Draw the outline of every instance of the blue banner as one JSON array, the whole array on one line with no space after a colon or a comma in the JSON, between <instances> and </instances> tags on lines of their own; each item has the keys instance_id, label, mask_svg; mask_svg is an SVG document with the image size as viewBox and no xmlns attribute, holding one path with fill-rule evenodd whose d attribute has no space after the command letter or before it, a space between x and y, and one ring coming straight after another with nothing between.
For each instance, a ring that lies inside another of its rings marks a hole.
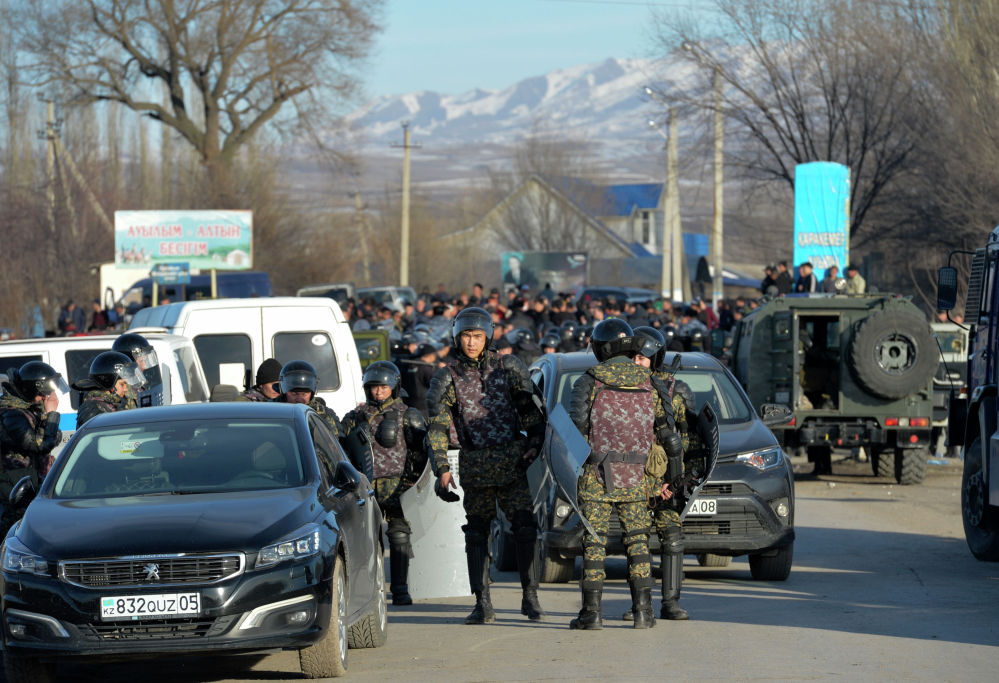
<instances>
[{"instance_id":1,"label":"blue banner","mask_svg":"<svg viewBox=\"0 0 999 683\"><path fill-rule=\"evenodd\" d=\"M850 185L849 168L841 164L829 162L813 162L795 166L794 238L793 265L796 268L805 262L812 262L816 276L821 281L827 268L834 265L839 267L839 277L843 277L849 258Z\"/></svg>"}]
</instances>

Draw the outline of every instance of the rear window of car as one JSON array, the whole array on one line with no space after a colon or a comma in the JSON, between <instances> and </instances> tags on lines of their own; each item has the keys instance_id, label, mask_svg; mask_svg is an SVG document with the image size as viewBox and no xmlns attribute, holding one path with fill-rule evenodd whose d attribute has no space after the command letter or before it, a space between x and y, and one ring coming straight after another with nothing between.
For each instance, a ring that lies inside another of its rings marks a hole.
<instances>
[{"instance_id":1,"label":"rear window of car","mask_svg":"<svg viewBox=\"0 0 999 683\"><path fill-rule=\"evenodd\" d=\"M275 334L272 340L274 357L284 364L293 360L304 360L314 366L318 375L318 391L333 391L339 388L340 382L337 360L330 337L325 332L315 331L313 332L291 332Z\"/></svg>"},{"instance_id":2,"label":"rear window of car","mask_svg":"<svg viewBox=\"0 0 999 683\"><path fill-rule=\"evenodd\" d=\"M295 431L291 421L241 420L216 420L156 422L124 427L88 427L84 435L60 456L52 490L54 498L95 498L182 493L207 493L229 491L286 488L304 485L306 473Z\"/></svg>"},{"instance_id":3,"label":"rear window of car","mask_svg":"<svg viewBox=\"0 0 999 683\"><path fill-rule=\"evenodd\" d=\"M251 342L248 336L236 334L228 335L201 335L194 338L194 344L201 362L206 381L209 387L214 387L220 383L219 364L240 363L244 365L244 376L249 372L252 365L252 355Z\"/></svg>"}]
</instances>

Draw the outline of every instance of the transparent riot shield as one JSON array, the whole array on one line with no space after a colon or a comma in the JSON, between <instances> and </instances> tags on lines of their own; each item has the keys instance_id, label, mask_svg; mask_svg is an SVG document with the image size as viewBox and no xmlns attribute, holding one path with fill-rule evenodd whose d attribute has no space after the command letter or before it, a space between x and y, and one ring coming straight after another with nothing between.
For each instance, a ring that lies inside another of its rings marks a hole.
<instances>
[{"instance_id":1,"label":"transparent riot shield","mask_svg":"<svg viewBox=\"0 0 999 683\"><path fill-rule=\"evenodd\" d=\"M685 487L686 501L684 508L681 514L681 521L685 518L710 476L718 457L720 440L718 419L715 411L709 403L705 403L699 413L694 428L703 446L704 461L703 465L698 465L693 472L688 470L693 476L687 480Z\"/></svg>"},{"instance_id":2,"label":"transparent riot shield","mask_svg":"<svg viewBox=\"0 0 999 683\"><path fill-rule=\"evenodd\" d=\"M590 446L572 421L564 407L560 403L549 413L547 431L542 456L552 478L561 490L564 498L570 504L591 534L597 535L591 524L582 514L578 507L577 489L580 473L590 453ZM532 488L532 495L537 496L541 494Z\"/></svg>"},{"instance_id":3,"label":"transparent riot shield","mask_svg":"<svg viewBox=\"0 0 999 683\"><path fill-rule=\"evenodd\" d=\"M408 584L413 599L458 597L470 595L465 551L464 534L461 527L465 522L464 508L461 502L446 503L434 494L435 477L428 462L417 483L403 494L400 499L403 512L412 529L411 542L413 556L410 562ZM449 451L450 470L457 486L456 493L463 499L456 451Z\"/></svg>"},{"instance_id":4,"label":"transparent riot shield","mask_svg":"<svg viewBox=\"0 0 999 683\"><path fill-rule=\"evenodd\" d=\"M359 471L365 474L369 480L374 480L373 454L370 442L369 426L366 422L359 425L344 437L340 441L352 465Z\"/></svg>"}]
</instances>

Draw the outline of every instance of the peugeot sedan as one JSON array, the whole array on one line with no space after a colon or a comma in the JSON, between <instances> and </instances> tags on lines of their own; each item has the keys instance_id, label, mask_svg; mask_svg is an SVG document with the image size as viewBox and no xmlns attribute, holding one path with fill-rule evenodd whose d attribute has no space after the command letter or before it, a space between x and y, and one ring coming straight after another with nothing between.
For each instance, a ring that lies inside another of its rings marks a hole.
<instances>
[{"instance_id":1,"label":"peugeot sedan","mask_svg":"<svg viewBox=\"0 0 999 683\"><path fill-rule=\"evenodd\" d=\"M11 494L12 504L30 500L22 521L10 531L0 552L0 618L8 682L55 680L55 665L64 660L112 656L298 650L302 673L310 679L344 674L348 648L383 645L387 636L381 515L367 480L352 467L324 422L308 406L277 403L215 403L144 409L99 415L74 435L35 495L29 478L18 482Z\"/></svg>"}]
</instances>

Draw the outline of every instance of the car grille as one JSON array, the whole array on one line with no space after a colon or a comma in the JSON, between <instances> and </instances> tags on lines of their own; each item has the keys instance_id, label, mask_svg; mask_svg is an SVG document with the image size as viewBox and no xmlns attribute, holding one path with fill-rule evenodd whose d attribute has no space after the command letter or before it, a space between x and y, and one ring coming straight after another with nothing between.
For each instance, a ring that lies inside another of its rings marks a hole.
<instances>
[{"instance_id":1,"label":"car grille","mask_svg":"<svg viewBox=\"0 0 999 683\"><path fill-rule=\"evenodd\" d=\"M86 625L87 640L112 641L160 640L194 639L205 637L215 624L215 619L191 619L154 620L137 623L97 623Z\"/></svg>"},{"instance_id":2,"label":"car grille","mask_svg":"<svg viewBox=\"0 0 999 683\"><path fill-rule=\"evenodd\" d=\"M104 560L64 561L59 562L60 578L68 583L87 588L93 588L182 584L203 584L221 581L242 573L244 566L244 558L242 554L220 555L181 555L113 558ZM155 565L155 575L150 570L150 565Z\"/></svg>"},{"instance_id":3,"label":"car grille","mask_svg":"<svg viewBox=\"0 0 999 683\"><path fill-rule=\"evenodd\" d=\"M703 497L710 497L720 495L748 495L753 493L753 489L749 486L742 483L736 482L732 483L717 484L707 483L702 487L699 495Z\"/></svg>"},{"instance_id":4,"label":"car grille","mask_svg":"<svg viewBox=\"0 0 999 683\"><path fill-rule=\"evenodd\" d=\"M714 535L751 536L764 532L764 528L757 516L751 511L729 513L721 513L708 518L685 518L682 528L684 536Z\"/></svg>"}]
</instances>

